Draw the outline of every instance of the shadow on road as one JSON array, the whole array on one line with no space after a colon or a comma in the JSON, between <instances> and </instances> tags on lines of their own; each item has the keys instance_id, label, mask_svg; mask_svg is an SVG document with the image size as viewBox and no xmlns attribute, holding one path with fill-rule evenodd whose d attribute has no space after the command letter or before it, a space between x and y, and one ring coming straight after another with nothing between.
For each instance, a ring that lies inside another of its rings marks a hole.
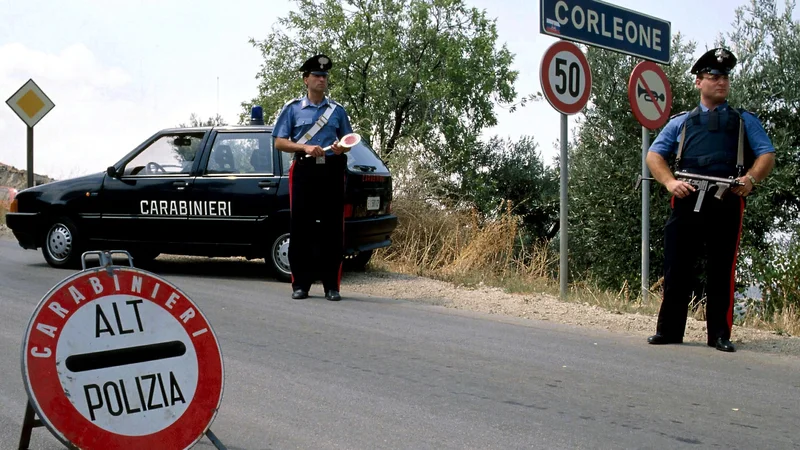
<instances>
[{"instance_id":1,"label":"shadow on road","mask_svg":"<svg viewBox=\"0 0 800 450\"><path fill-rule=\"evenodd\" d=\"M157 259L141 263L135 260L133 266L159 275L172 275L195 276L210 278L251 280L260 281L280 282L262 259L248 260L244 258L230 257L217 257L213 258L192 256L160 255ZM124 256L114 256L112 262L116 265L128 266L129 262ZM87 261L87 268L96 267L100 264L96 257L90 257ZM357 276L357 272L345 272L342 277L345 279L351 276ZM42 263L43 267L48 264Z\"/></svg>"}]
</instances>

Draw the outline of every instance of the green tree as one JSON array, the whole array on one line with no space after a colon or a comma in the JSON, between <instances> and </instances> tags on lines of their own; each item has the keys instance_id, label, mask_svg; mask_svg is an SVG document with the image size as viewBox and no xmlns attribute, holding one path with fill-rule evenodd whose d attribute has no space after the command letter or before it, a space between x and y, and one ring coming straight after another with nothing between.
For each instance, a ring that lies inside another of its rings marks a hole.
<instances>
[{"instance_id":1,"label":"green tree","mask_svg":"<svg viewBox=\"0 0 800 450\"><path fill-rule=\"evenodd\" d=\"M786 283L797 272L797 265L784 248L788 245L796 249L800 206L800 133L800 84L800 23L791 19L795 4L789 1L782 13L774 0L755 0L737 10L733 30L715 44L729 47L740 59L732 78L731 105L750 110L761 119L777 151L777 165L772 174L747 200L738 270L740 286L759 285L764 293L768 314L789 305L800 306L797 290ZM632 117L625 93L626 81L618 73L629 73L636 61L618 54L590 48L588 53L594 84L589 106L570 153L570 245L573 268L591 275L604 286L617 289L624 283L638 283L640 272L640 193L631 191L629 183L640 170L641 127ZM690 110L696 106L699 98L689 69L693 63L694 43L685 43L679 34L673 39L672 65L664 67L673 90L673 113ZM662 186L654 183L651 192L651 281L661 276L663 259L663 226L669 213L668 194Z\"/></svg>"},{"instance_id":2,"label":"green tree","mask_svg":"<svg viewBox=\"0 0 800 450\"><path fill-rule=\"evenodd\" d=\"M179 124L178 127L182 128L189 127L199 127L222 126L226 126L229 124L218 114L213 117L210 117L205 121L199 118L195 113L191 113L188 124L184 123Z\"/></svg>"},{"instance_id":3,"label":"green tree","mask_svg":"<svg viewBox=\"0 0 800 450\"><path fill-rule=\"evenodd\" d=\"M276 26L264 40L250 42L261 51L264 61L256 77L259 81L258 94L252 101L243 103L246 112L256 103L264 108L266 121L274 121L286 100L305 94L297 69L305 59L316 53L325 53L333 59L330 88L331 96L347 108L355 129L386 158L403 144L424 146L436 160L446 161L469 147L483 128L496 125L495 102L514 109L516 72L510 68L513 57L504 45L497 49L497 25L485 13L469 7L461 0L295 0L298 10L278 20Z\"/></svg>"},{"instance_id":4,"label":"green tree","mask_svg":"<svg viewBox=\"0 0 800 450\"><path fill-rule=\"evenodd\" d=\"M559 184L557 171L545 165L533 137L526 136L515 142L495 136L487 142L476 142L472 151L468 152L469 159L463 163L464 169L458 177L453 177L447 195L465 201L474 206L486 217L497 217L505 212L506 202L511 201L512 212L521 218L525 236L528 240L552 238L557 230L559 207Z\"/></svg>"},{"instance_id":5,"label":"green tree","mask_svg":"<svg viewBox=\"0 0 800 450\"><path fill-rule=\"evenodd\" d=\"M800 306L800 299L797 288L776 289L775 285L797 273L797 264L785 264L789 255L786 251L787 244L797 249L797 232L800 220L800 116L800 33L800 22L792 20L795 3L788 0L782 13L775 0L751 0L750 4L737 8L734 30L719 40L721 45L729 46L739 59L739 69L732 78L731 103L745 108L755 113L765 126L776 150L776 166L771 175L747 200L740 263L744 263L742 273L744 283L762 286L769 312L779 311L785 305ZM792 240L780 238L787 235L793 236Z\"/></svg>"},{"instance_id":6,"label":"green tree","mask_svg":"<svg viewBox=\"0 0 800 450\"><path fill-rule=\"evenodd\" d=\"M642 127L632 114L627 94L628 77L619 74L630 74L639 60L606 50L589 47L587 56L592 72L593 85L590 100L569 153L569 240L571 267L572 272L590 276L605 288L619 289L623 284L639 285L641 277L641 192L633 190L633 183L641 170ZM672 40L671 64L663 68L670 82L673 94L673 113L691 109L697 104L698 98L691 79L687 75L693 61L694 44L684 42L684 37L677 33ZM663 269L663 226L669 213L668 194L658 183L652 183L650 201L651 280L658 279Z\"/></svg>"}]
</instances>

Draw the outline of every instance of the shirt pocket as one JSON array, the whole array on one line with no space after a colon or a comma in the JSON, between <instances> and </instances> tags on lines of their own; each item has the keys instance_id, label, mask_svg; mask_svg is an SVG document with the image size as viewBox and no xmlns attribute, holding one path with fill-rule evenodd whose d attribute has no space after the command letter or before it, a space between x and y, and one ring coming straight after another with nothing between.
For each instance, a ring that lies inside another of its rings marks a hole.
<instances>
[{"instance_id":1,"label":"shirt pocket","mask_svg":"<svg viewBox=\"0 0 800 450\"><path fill-rule=\"evenodd\" d=\"M314 123L313 118L309 117L297 117L294 124L294 129L298 129L304 127L310 126Z\"/></svg>"},{"instance_id":2,"label":"shirt pocket","mask_svg":"<svg viewBox=\"0 0 800 450\"><path fill-rule=\"evenodd\" d=\"M338 130L340 126L340 121L339 117L335 114L333 114L329 119L326 125L326 126L331 128L335 130Z\"/></svg>"}]
</instances>

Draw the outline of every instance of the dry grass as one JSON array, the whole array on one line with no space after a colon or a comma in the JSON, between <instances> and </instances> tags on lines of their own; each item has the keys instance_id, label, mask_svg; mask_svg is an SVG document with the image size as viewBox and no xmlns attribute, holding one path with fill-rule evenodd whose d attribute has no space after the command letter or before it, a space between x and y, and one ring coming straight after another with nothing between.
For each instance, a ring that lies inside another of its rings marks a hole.
<instances>
[{"instance_id":1,"label":"dry grass","mask_svg":"<svg viewBox=\"0 0 800 450\"><path fill-rule=\"evenodd\" d=\"M500 288L513 293L542 293L559 296L558 269L558 252L547 242L537 242L527 245L522 244L518 218L511 213L511 205L506 204L502 216L491 220L481 217L474 211L454 212L419 199L399 198L393 204L393 211L400 220L391 247L376 252L372 269L387 270L437 279L467 286L487 285ZM617 292L602 290L591 280L578 280L570 283L567 301L598 306L609 311L652 315L658 312L662 290L661 278L649 288L647 299L643 300L639 287L626 284ZM769 322L754 315L746 316L742 325L784 334L796 335L800 333L800 314L793 309L786 309ZM694 308L693 317L703 321L704 308Z\"/></svg>"},{"instance_id":2,"label":"dry grass","mask_svg":"<svg viewBox=\"0 0 800 450\"><path fill-rule=\"evenodd\" d=\"M7 211L5 205L0 205L0 225L5 225L6 223L5 216Z\"/></svg>"},{"instance_id":3,"label":"dry grass","mask_svg":"<svg viewBox=\"0 0 800 450\"><path fill-rule=\"evenodd\" d=\"M800 335L800 314L793 305L790 305L778 313L774 314L772 318L768 321L758 314L746 314L741 324L744 326L771 331L779 335L797 336Z\"/></svg>"}]
</instances>

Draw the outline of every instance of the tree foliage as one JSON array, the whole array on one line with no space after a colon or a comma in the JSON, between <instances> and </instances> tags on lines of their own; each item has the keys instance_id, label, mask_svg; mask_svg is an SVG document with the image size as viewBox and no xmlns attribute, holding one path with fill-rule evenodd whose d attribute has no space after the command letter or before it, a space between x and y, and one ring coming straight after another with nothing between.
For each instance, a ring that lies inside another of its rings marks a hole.
<instances>
[{"instance_id":1,"label":"tree foliage","mask_svg":"<svg viewBox=\"0 0 800 450\"><path fill-rule=\"evenodd\" d=\"M297 10L282 18L264 40L250 40L261 51L264 61L258 74L259 93L252 101L243 104L247 112L254 103L264 107L266 119L273 122L286 100L305 94L298 69L304 60L317 53L327 54L333 61L329 87L332 97L346 107L354 126L383 156L388 156L403 143L427 147L441 162L464 149L483 128L495 125L494 103L511 106L516 96L514 85L518 73L510 69L513 56L504 46L497 48L497 25L485 13L469 7L461 0L296 0Z\"/></svg>"},{"instance_id":2,"label":"tree foliage","mask_svg":"<svg viewBox=\"0 0 800 450\"><path fill-rule=\"evenodd\" d=\"M776 150L776 166L769 178L759 186L747 202L741 259L745 262L742 281L764 287L764 297L771 309L778 310L789 304L800 305L796 278L793 286L775 287L797 273L797 264L785 250L798 247L797 233L800 220L800 94L800 23L791 19L796 3L787 1L782 13L775 0L751 0L750 4L737 9L734 29L719 43L729 46L739 58L739 68L732 80L731 102L754 112L764 124Z\"/></svg>"},{"instance_id":3,"label":"tree foliage","mask_svg":"<svg viewBox=\"0 0 800 450\"><path fill-rule=\"evenodd\" d=\"M624 284L637 285L641 277L641 192L633 189L635 178L641 173L642 157L642 127L632 114L627 94L628 78L619 74L629 74L639 61L634 58L598 48L588 48L587 58L592 69L593 86L589 104L569 153L569 242L572 270L585 275L589 274L604 287L618 289ZM685 42L683 36L676 34L672 41L671 65L663 67L670 82L673 94L673 112L691 109L697 104L697 94L687 74L693 62L691 55L695 45ZM663 226L669 211L667 191L659 185L652 182L650 198L651 280L661 275L663 255Z\"/></svg>"},{"instance_id":4,"label":"tree foliage","mask_svg":"<svg viewBox=\"0 0 800 450\"><path fill-rule=\"evenodd\" d=\"M796 248L800 197L800 82L800 25L791 19L794 6L790 1L782 13L774 0L752 0L750 4L738 9L732 31L715 44L727 46L738 56L739 64L731 77L732 89L730 104L746 108L761 119L777 151L777 165L772 174L747 200L739 262L740 283L744 285L755 284L765 288L765 299L775 305L800 304L796 289L786 285L787 273L796 273L797 265L782 248L788 244ZM627 80L618 74L629 74L636 63L634 59L600 49L590 48L587 55L593 74L593 89L590 103L570 152L570 254L574 269L590 274L604 286L617 289L627 282L632 285L640 279L641 245L641 193L632 191L632 182L641 169L641 127L631 114L626 93ZM677 34L673 39L671 65L663 67L669 79L673 94L673 113L691 110L700 101L690 72L695 45ZM668 194L662 185L653 183L651 191L650 238L650 279L654 280L663 273L663 226L669 214ZM769 299L770 292L780 293Z\"/></svg>"},{"instance_id":5,"label":"tree foliage","mask_svg":"<svg viewBox=\"0 0 800 450\"><path fill-rule=\"evenodd\" d=\"M533 137L526 136L515 142L495 136L487 142L477 142L472 151L467 154L471 157L463 165L464 169L455 180L450 190L450 194L469 201L486 217L496 217L503 214L509 202L513 213L521 219L524 234L530 239L551 239L557 230L559 203L559 187L558 174L555 169L545 166Z\"/></svg>"},{"instance_id":6,"label":"tree foliage","mask_svg":"<svg viewBox=\"0 0 800 450\"><path fill-rule=\"evenodd\" d=\"M221 126L226 126L228 125L224 119L218 114L205 120L200 119L195 113L191 113L188 124L184 123L179 124L178 127L182 128L189 127L198 127Z\"/></svg>"}]
</instances>

